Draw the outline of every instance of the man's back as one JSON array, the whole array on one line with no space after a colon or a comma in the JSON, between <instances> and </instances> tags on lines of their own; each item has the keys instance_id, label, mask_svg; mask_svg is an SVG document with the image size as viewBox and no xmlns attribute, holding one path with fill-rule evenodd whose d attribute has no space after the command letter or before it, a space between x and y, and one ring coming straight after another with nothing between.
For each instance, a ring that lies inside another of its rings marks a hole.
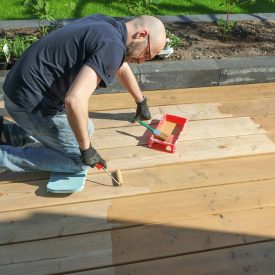
<instances>
[{"instance_id":1,"label":"man's back","mask_svg":"<svg viewBox=\"0 0 275 275\"><path fill-rule=\"evenodd\" d=\"M122 64L125 54L127 32L124 23L115 20L101 15L94 15L76 21L68 25L54 31L42 38L28 49L12 69L8 75L4 84L4 91L11 101L24 108L31 110L37 107L42 108L45 114L53 114L62 107L67 92L70 86L83 65L86 64L96 71L102 80L101 86L107 86L112 80L116 71Z\"/></svg>"}]
</instances>

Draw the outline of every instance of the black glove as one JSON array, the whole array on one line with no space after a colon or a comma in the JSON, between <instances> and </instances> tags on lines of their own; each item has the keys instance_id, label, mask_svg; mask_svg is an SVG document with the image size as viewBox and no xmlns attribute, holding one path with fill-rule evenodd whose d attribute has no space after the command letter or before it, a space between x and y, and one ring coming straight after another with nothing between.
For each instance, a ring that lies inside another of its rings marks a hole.
<instances>
[{"instance_id":1,"label":"black glove","mask_svg":"<svg viewBox=\"0 0 275 275\"><path fill-rule=\"evenodd\" d=\"M147 99L148 98L144 97L143 101L137 103L136 115L133 121L134 123L137 119L142 120L147 120L151 119L151 116L148 105L147 104Z\"/></svg>"},{"instance_id":2,"label":"black glove","mask_svg":"<svg viewBox=\"0 0 275 275\"><path fill-rule=\"evenodd\" d=\"M107 168L107 165L105 160L101 158L101 157L95 149L90 145L89 149L83 150L80 149L81 155L81 159L83 163L84 164L93 168L98 164L102 165L105 168Z\"/></svg>"}]
</instances>

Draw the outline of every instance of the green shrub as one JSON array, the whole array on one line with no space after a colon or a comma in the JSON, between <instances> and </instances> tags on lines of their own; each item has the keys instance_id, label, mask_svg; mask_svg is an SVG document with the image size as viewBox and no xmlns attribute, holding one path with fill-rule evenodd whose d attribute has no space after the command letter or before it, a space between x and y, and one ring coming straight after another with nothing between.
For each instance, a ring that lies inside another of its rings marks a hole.
<instances>
[{"instance_id":1,"label":"green shrub","mask_svg":"<svg viewBox=\"0 0 275 275\"><path fill-rule=\"evenodd\" d=\"M50 8L48 0L25 0L24 3L24 7L34 16L39 19L39 26L41 33L42 36L46 35L48 33L49 27L45 26L45 20L50 21L54 21L53 15L53 11Z\"/></svg>"},{"instance_id":2,"label":"green shrub","mask_svg":"<svg viewBox=\"0 0 275 275\"><path fill-rule=\"evenodd\" d=\"M166 35L169 40L170 40L168 44L171 47L175 48L181 45L182 41L180 37L177 36L171 32L167 30L166 31Z\"/></svg>"},{"instance_id":3,"label":"green shrub","mask_svg":"<svg viewBox=\"0 0 275 275\"><path fill-rule=\"evenodd\" d=\"M219 28L219 30L223 37L224 37L225 39L228 34L233 32L236 27L237 23L237 21L226 21L225 19L221 18L217 20L217 24Z\"/></svg>"},{"instance_id":4,"label":"green shrub","mask_svg":"<svg viewBox=\"0 0 275 275\"><path fill-rule=\"evenodd\" d=\"M232 14L233 9L235 5L241 6L245 4L251 4L255 3L256 0L222 0L220 4L220 6L224 6L225 7L227 16L226 15L226 20L221 18L222 19L217 20L217 24L220 32L223 39L228 40L229 36L229 34L233 32L235 29L237 25L237 21L230 21L230 14ZM271 0L269 1L273 1L275 0Z\"/></svg>"},{"instance_id":5,"label":"green shrub","mask_svg":"<svg viewBox=\"0 0 275 275\"><path fill-rule=\"evenodd\" d=\"M4 38L0 38L0 62L9 62L11 57L10 50L10 40L5 37Z\"/></svg>"},{"instance_id":6,"label":"green shrub","mask_svg":"<svg viewBox=\"0 0 275 275\"><path fill-rule=\"evenodd\" d=\"M119 2L124 3L129 11L130 14L134 16L145 15L143 14L152 15L156 14L159 12L159 8L156 6L163 0L119 0Z\"/></svg>"},{"instance_id":7,"label":"green shrub","mask_svg":"<svg viewBox=\"0 0 275 275\"><path fill-rule=\"evenodd\" d=\"M27 48L32 44L38 40L38 38L37 37L32 35L24 36L19 36L17 35L10 39L9 44L10 55L12 60L16 60L20 58L20 57Z\"/></svg>"}]
</instances>

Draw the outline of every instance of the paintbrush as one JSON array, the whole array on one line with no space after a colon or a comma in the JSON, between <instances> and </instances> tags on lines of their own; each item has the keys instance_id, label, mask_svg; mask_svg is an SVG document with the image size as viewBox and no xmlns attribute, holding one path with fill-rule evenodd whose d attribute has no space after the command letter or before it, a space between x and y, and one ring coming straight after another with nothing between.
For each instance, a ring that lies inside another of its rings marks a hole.
<instances>
[{"instance_id":1,"label":"paintbrush","mask_svg":"<svg viewBox=\"0 0 275 275\"><path fill-rule=\"evenodd\" d=\"M154 135L158 137L158 138L162 140L166 140L169 136L168 135L164 133L159 131L159 130L154 128L150 126L146 123L138 119L136 120L143 126L150 130L153 134Z\"/></svg>"}]
</instances>

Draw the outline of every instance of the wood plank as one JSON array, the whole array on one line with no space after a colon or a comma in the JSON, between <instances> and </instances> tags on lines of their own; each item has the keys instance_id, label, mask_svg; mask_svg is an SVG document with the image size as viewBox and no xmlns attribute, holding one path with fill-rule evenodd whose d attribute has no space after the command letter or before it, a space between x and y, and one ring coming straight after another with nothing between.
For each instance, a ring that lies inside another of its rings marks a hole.
<instances>
[{"instance_id":1,"label":"wood plank","mask_svg":"<svg viewBox=\"0 0 275 275\"><path fill-rule=\"evenodd\" d=\"M245 116L246 114L257 115L269 114L274 113L275 108L274 107L275 102L275 98L263 98L259 100L258 99L254 99L247 101L246 100L237 102L236 101L232 102L225 102L220 106L218 107L221 113L228 114L230 114L234 116Z\"/></svg>"},{"instance_id":2,"label":"wood plank","mask_svg":"<svg viewBox=\"0 0 275 275\"><path fill-rule=\"evenodd\" d=\"M179 116L185 117L189 120L197 120L218 118L231 117L233 116L229 114L222 114L219 110L219 106L223 103L201 103L199 104L184 104L165 106L160 106L150 107L150 111L152 116L154 120L159 120L165 114L171 114ZM130 123L135 115L135 108L130 109L112 110L93 112L90 113L90 116L94 124L96 129L115 127L130 126L134 124Z\"/></svg>"},{"instance_id":3,"label":"wood plank","mask_svg":"<svg viewBox=\"0 0 275 275\"><path fill-rule=\"evenodd\" d=\"M266 180L200 188L166 192L107 200L74 204L69 204L43 208L9 212L0 214L0 245L5 244L77 234L96 232L96 231L147 224L162 223L172 223L175 227L179 221L182 225L185 220L197 218L199 222L203 220L203 216L229 212L246 209L275 205L275 179ZM204 227L215 225L212 223L208 225L203 224ZM187 226L188 222L187 220L183 226ZM234 221L232 217L228 220ZM264 212L259 212L262 216ZM196 226L193 221L192 226Z\"/></svg>"},{"instance_id":4,"label":"wood plank","mask_svg":"<svg viewBox=\"0 0 275 275\"><path fill-rule=\"evenodd\" d=\"M221 118L230 117L260 115L274 112L273 104L275 100L271 99L264 99L249 100L226 102L212 103L181 104L177 105L163 106L149 107L154 120L158 120L165 114L172 114L185 117L189 120L201 120ZM91 112L90 116L94 124L96 129L115 127L133 126L131 122L135 114L135 110L133 107L132 109L112 110L105 111ZM248 106L252 105L258 108L244 108L244 105ZM240 110L241 108L241 114L236 113L235 109ZM271 102L267 104L270 100Z\"/></svg>"},{"instance_id":5,"label":"wood plank","mask_svg":"<svg viewBox=\"0 0 275 275\"><path fill-rule=\"evenodd\" d=\"M259 83L261 84L238 85L228 86L206 87L198 88L178 89L166 90L144 91L143 93L148 99L150 106L174 105L175 103L180 104L200 103L239 100L249 99L270 98L274 97L274 89L275 83ZM117 109L135 108L136 106L132 97L127 93L116 93L112 94L107 94L93 95L89 102L89 111L99 111ZM3 101L0 101L0 112L4 112L4 105Z\"/></svg>"},{"instance_id":6,"label":"wood plank","mask_svg":"<svg viewBox=\"0 0 275 275\"><path fill-rule=\"evenodd\" d=\"M273 109L273 102L275 105L275 101L270 103L267 107L266 103L268 102L264 99L253 101L246 101L246 103L232 102L224 107L223 103L192 104L186 105L178 105L159 107L152 107L151 109L153 118L152 122L159 120L163 114L168 113L188 118L188 124L194 120L203 120L203 121L211 119L237 117L240 115L249 116L253 116L254 121L258 124L264 123L270 126L274 125L274 115L272 115ZM128 111L132 109L127 109L125 110L111 111L107 113L100 112L100 113L92 113L93 118L92 120L96 129L95 134L98 135L98 130L100 129L107 128L111 131L116 129L110 129L109 128L122 127L131 127L137 125L129 122L133 116L135 114ZM219 110L219 108L223 109L224 108L228 110L231 108L232 113L226 113L222 114ZM234 113L234 109L237 105L242 111L241 115ZM249 106L257 106L257 108L244 108L244 105Z\"/></svg>"},{"instance_id":7,"label":"wood plank","mask_svg":"<svg viewBox=\"0 0 275 275\"><path fill-rule=\"evenodd\" d=\"M256 116L251 116L251 118L255 123L259 125L268 132L274 132L275 130L275 114L268 114L264 115Z\"/></svg>"},{"instance_id":8,"label":"wood plank","mask_svg":"<svg viewBox=\"0 0 275 275\"><path fill-rule=\"evenodd\" d=\"M275 143L275 132L271 132L273 133L268 133L267 135L270 140L274 143Z\"/></svg>"},{"instance_id":9,"label":"wood plank","mask_svg":"<svg viewBox=\"0 0 275 275\"><path fill-rule=\"evenodd\" d=\"M66 237L2 246L0 253L0 266L4 274L20 271L29 274L34 274L39 270L41 274L48 273L59 273L84 269L142 261L182 254L196 253L207 250L239 245L268 240L275 237L275 231L274 208L263 208L261 209L253 209L224 214L214 215L208 215L199 218L184 220L179 216L173 224L172 220L168 223L141 226L102 232Z\"/></svg>"},{"instance_id":10,"label":"wood plank","mask_svg":"<svg viewBox=\"0 0 275 275\"><path fill-rule=\"evenodd\" d=\"M91 270L73 273L77 275L110 275L114 274L127 275L129 274L134 275L144 274L144 272L151 275L168 274L179 275L186 274L207 275L222 274L226 275L239 274L258 274L273 275L275 268L275 248L274 250L275 242L271 241L267 242L222 249L215 251L211 251L193 254L160 259L149 261L101 269Z\"/></svg>"},{"instance_id":11,"label":"wood plank","mask_svg":"<svg viewBox=\"0 0 275 275\"><path fill-rule=\"evenodd\" d=\"M146 161L139 164L140 168L156 166L158 164L181 162L185 162L189 160L193 160L203 157L209 160L209 157L217 158L228 157L228 155L237 156L251 154L258 154L262 151L270 151L270 144L267 146L262 144L262 137L252 136L255 140L251 144L251 139L236 138L236 143L225 146L224 143L217 144L213 144L213 140L203 145L200 149L198 144L192 148L190 144L186 144L186 149L183 155L179 154L169 154L167 158L165 155L157 154L152 158L149 154ZM46 192L46 187L47 179L43 180L21 183L5 183L0 185L1 198L0 203L0 211L8 211L23 208L38 207L48 205L54 205L60 202L61 195L51 195ZM85 201L121 196L131 195L150 192L150 189L156 184L148 184L144 178L145 185L141 184L140 179L143 177L137 177L138 181L134 180L133 186L130 184L131 180L126 178L124 169L122 173L125 183L123 188L108 187L103 185L111 185L111 181L109 177L106 173L95 174L86 181L85 191L68 197L63 196L62 203ZM167 188L182 188L181 184L177 184L177 181L173 182L168 180ZM159 188L163 188L164 178L168 178L163 167L160 173L163 177L160 181ZM126 155L125 160L131 166L138 165ZM118 165L113 161L113 166L121 167L119 162L125 161L122 159L118 159ZM268 138L264 137L264 141L272 142ZM247 148L251 148L249 153ZM144 154L141 154L142 160ZM224 138L221 142L225 142ZM159 176L155 179L159 180ZM138 154L135 158L138 159ZM259 167L263 166L260 163ZM147 149L142 147L142 149ZM118 156L120 156L118 151ZM114 159L115 155L113 154ZM128 179L129 183L127 184Z\"/></svg>"},{"instance_id":12,"label":"wood plank","mask_svg":"<svg viewBox=\"0 0 275 275\"><path fill-rule=\"evenodd\" d=\"M84 192L67 197L57 197L46 193L46 187L47 179L42 182L41 180L35 181L26 181L22 183L18 183L13 179L9 185L5 184L5 193L2 185L1 188L1 200L2 204L0 208L4 211L14 210L22 208L42 207L48 205L64 204L74 202L113 198L134 194L145 194L151 192L156 192L174 190L181 190L206 186L218 185L249 181L275 178L275 171L273 168L275 160L275 154L236 158L186 163L166 166L146 168L134 170L124 171L122 173L124 184L122 188L115 188L111 187L111 181L108 175L104 173L94 175L90 174L86 183ZM0 173L2 182L6 178ZM21 173L18 174L19 179Z\"/></svg>"},{"instance_id":13,"label":"wood plank","mask_svg":"<svg viewBox=\"0 0 275 275\"><path fill-rule=\"evenodd\" d=\"M140 147L115 148L113 153L111 149L100 150L100 148L105 148L107 143L109 147L125 141L119 135L124 132L123 138L125 137L126 131L116 132L118 130L110 129L110 131L102 130L100 131L101 137L97 139L96 138L97 133L94 137L94 141L93 145L104 155L107 160L114 159L113 156L121 157L121 160L131 158L132 161L139 160L141 161L144 153L144 159L153 158L157 158L162 155L165 159L159 159L156 163L152 163L152 165L167 164L172 164L174 159L176 162L200 160L207 158L205 154L200 156L198 150L206 151L209 146L210 154L209 159L219 157L217 151L224 153L230 148L228 148L233 142L233 147L238 146L242 145L238 142L247 139L252 141L251 147L248 148L248 154L255 153L271 153L274 147L272 142L264 136L254 137L242 137L219 139L213 140L214 142L210 140L187 141L181 142L177 145L177 153L172 155L170 154L164 153L144 147L138 146ZM234 120L233 118L227 121L233 122L237 121L240 123L235 129L234 127L229 131L230 127L226 127L229 135L239 135L264 132L256 124L255 127L248 118L241 118L238 120ZM224 125L217 120L217 122L221 130L217 131L211 125L211 119L203 125L209 125L209 128L205 127L202 127L204 136L199 134L200 129L197 126L197 132L193 134L189 134L190 138L196 137L200 138L213 136L220 137L225 133L224 129ZM137 144L138 133L132 136L128 134L125 140L135 145ZM142 167L136 165L123 167L125 166L121 163L119 169L128 169ZM230 150L230 154L221 156L222 157L228 157L237 156L239 155ZM188 134L188 123L182 137ZM264 142L266 146L270 145L270 150L262 148L262 144L265 148ZM243 149L246 150L250 143L246 143ZM109 135L116 134L118 138L109 137ZM256 143L263 143L259 145L254 144L253 139L257 139ZM110 169L117 169L118 166L113 167L108 164ZM28 179L28 175L24 175L24 179ZM94 168L92 173L98 173ZM194 154L190 151L191 147L194 152ZM132 154L131 156L127 156L127 153ZM252 128L252 130L248 130L245 128ZM193 122L194 125L200 122ZM148 160L146 166L149 167ZM147 139L145 135L143 139ZM245 155L244 151L241 155ZM133 154L136 158L132 158ZM142 130L142 127L137 129ZM189 151L189 158L188 155L188 149ZM1 173L0 175L0 181L1 179Z\"/></svg>"},{"instance_id":14,"label":"wood plank","mask_svg":"<svg viewBox=\"0 0 275 275\"><path fill-rule=\"evenodd\" d=\"M274 89L275 83L259 83L261 84L238 85L228 86L206 87L198 88L178 89L166 90L144 91L143 93L148 99L150 106L169 105L174 105L176 101L179 104L186 104L202 102L213 102L237 100L264 98L271 98L275 95ZM136 106L132 97L127 92L125 93L101 94L92 96L89 102L89 111L99 111L117 109L135 108ZM3 101L0 101L0 107L1 113L4 109L4 105Z\"/></svg>"},{"instance_id":15,"label":"wood plank","mask_svg":"<svg viewBox=\"0 0 275 275\"><path fill-rule=\"evenodd\" d=\"M177 146L177 151L173 154L165 152L154 150L147 147L140 146L120 148L102 149L100 153L104 159L108 160L108 166L110 170L123 169L121 170L131 169L176 163L202 160L220 158L241 156L250 155L269 153L275 152L275 144L264 135L252 135L250 136L245 136L229 137L201 140L179 142Z\"/></svg>"},{"instance_id":16,"label":"wood plank","mask_svg":"<svg viewBox=\"0 0 275 275\"><path fill-rule=\"evenodd\" d=\"M228 157L233 157L275 152L275 145L264 135L253 135L250 136L204 140L185 142L178 144L178 152L174 154L169 154L149 149L142 146L134 147L107 149L102 151L104 159L110 159L105 157L108 154L112 159L107 163L110 171L115 170L119 168L123 171L128 169L150 167L154 166L199 160L210 159L218 159ZM34 205L36 199L41 203L48 201L51 197L50 203L54 205L62 195L51 195L46 193L45 188L47 180L37 181L33 181L24 183L11 183L2 184L0 191L2 195L0 202L0 211L11 209L18 209L26 207L26 205ZM110 194L122 195L132 195L149 191L147 186L136 186L127 188L126 185L121 188L112 188L108 187L109 191L105 193L106 189L102 186L98 188L98 194L100 198L107 198ZM84 194L90 194L86 200L91 200L95 195L93 192L92 183L86 180L86 185L85 192L77 193L69 197L78 201L83 199ZM100 178L95 182L102 184L104 177L106 180L107 175L101 172L98 176ZM37 196L33 196L34 192Z\"/></svg>"},{"instance_id":17,"label":"wood plank","mask_svg":"<svg viewBox=\"0 0 275 275\"><path fill-rule=\"evenodd\" d=\"M189 121L180 135L179 141L187 141L203 139L249 135L266 133L266 131L253 122L249 117L241 117L239 118L230 118L195 121ZM140 125L136 125L131 127L122 127L107 129L100 129L95 132L91 139L92 144L95 148L100 149L122 147L141 145L146 145L152 133Z\"/></svg>"},{"instance_id":18,"label":"wood plank","mask_svg":"<svg viewBox=\"0 0 275 275\"><path fill-rule=\"evenodd\" d=\"M202 120L228 117L251 116L273 114L275 111L274 107L275 101L274 97L270 99L262 98L261 99L241 100L227 102L188 104L184 104L165 106L150 107L151 115L152 113L153 120L158 120L165 114L171 114L187 118L189 121L194 120ZM96 112L92 112L90 116L95 125L95 128L98 129L114 127L131 126L131 122L135 114L135 109L123 109L121 110L115 110Z\"/></svg>"},{"instance_id":19,"label":"wood plank","mask_svg":"<svg viewBox=\"0 0 275 275\"><path fill-rule=\"evenodd\" d=\"M240 85L211 87L193 88L184 89L164 90L146 91L142 93L147 97L150 106L168 105L192 103L207 102L214 102L246 99L267 98L274 97L275 93L274 89L275 83L262 83L258 84ZM134 100L128 93L118 93L114 94L109 94L93 95L89 102L89 110L94 111L130 108L136 107Z\"/></svg>"},{"instance_id":20,"label":"wood plank","mask_svg":"<svg viewBox=\"0 0 275 275\"><path fill-rule=\"evenodd\" d=\"M49 178L50 174L50 172L39 171L37 172L16 172L6 171L8 172L4 172L0 173L0 186L1 184L10 183L17 183L30 181L35 180L44 180Z\"/></svg>"},{"instance_id":21,"label":"wood plank","mask_svg":"<svg viewBox=\"0 0 275 275\"><path fill-rule=\"evenodd\" d=\"M266 156L264 155L245 157L234 159L224 159L216 161L215 160L209 161L204 161L197 163L189 163L170 165L165 168L163 166L143 169L139 169L134 171L123 171L123 178L126 179L124 186L140 186L140 180L139 180L143 173L149 174L152 181L155 177L157 181L161 183L163 181L157 176L161 174L166 183L170 186L170 179L169 170L174 171L172 175L178 174L189 175L189 171L192 171L190 178L188 178L188 183L191 179L193 185L193 178L197 178L201 173L193 174L194 167L201 167L198 169L202 170L204 166L209 167L218 167L221 171L218 172L222 174L223 168L219 168L219 163L227 167L225 171L230 171L226 176L227 178L231 178L230 175L240 175L234 171L231 172L230 167L237 170L240 165L242 171L246 170L245 161L253 168L249 170L248 175L252 175L253 171L258 170L262 171L264 167L268 167L262 174L270 175L269 171L274 171L267 164L275 162L274 154L271 154ZM33 184L35 190L44 185L33 181L46 180L49 178L49 172L19 173L7 172L5 173L0 173L0 184L13 183L18 183L22 182L25 183L24 188L26 188L28 184ZM101 184L111 185L109 178L106 174L102 173L98 175L94 175L97 170L93 169L89 169L89 180L93 182L92 188L97 188ZM150 184L150 188L153 188L156 183ZM262 167L262 163L266 163L267 166ZM207 174L207 170L203 172ZM253 177L249 179L253 180ZM179 180L175 180L176 183ZM245 182L246 178L243 179Z\"/></svg>"}]
</instances>

